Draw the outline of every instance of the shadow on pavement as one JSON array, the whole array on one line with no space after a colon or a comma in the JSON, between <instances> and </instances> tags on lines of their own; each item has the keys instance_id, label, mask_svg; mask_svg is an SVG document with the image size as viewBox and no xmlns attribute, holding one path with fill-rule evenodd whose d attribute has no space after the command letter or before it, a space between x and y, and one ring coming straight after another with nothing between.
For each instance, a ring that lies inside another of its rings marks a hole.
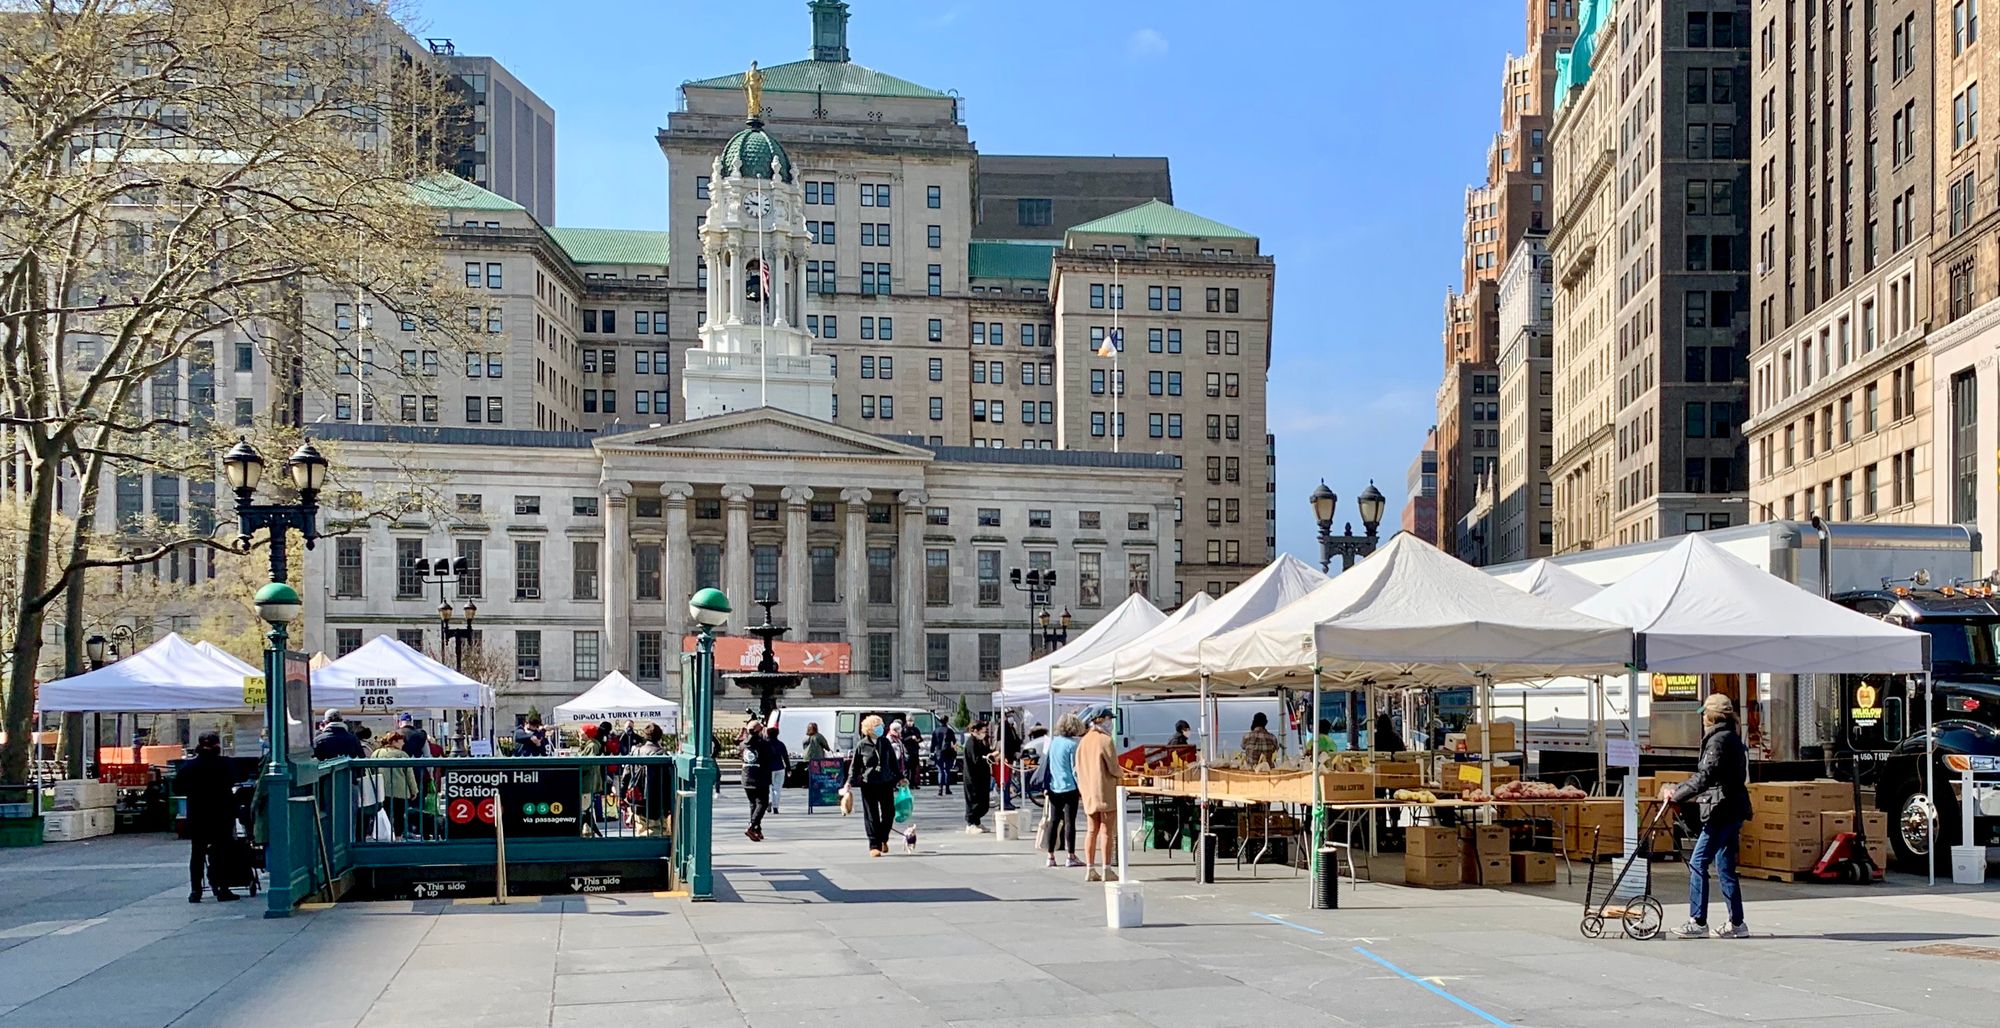
<instances>
[{"instance_id":1,"label":"shadow on pavement","mask_svg":"<svg viewBox=\"0 0 2000 1028\"><path fill-rule=\"evenodd\" d=\"M976 889L960 887L923 887L896 889L847 889L834 884L820 870L807 868L744 868L740 871L762 878L774 894L808 894L826 902L850 904L885 903L935 904L955 903L1000 902L999 898ZM716 899L734 902L743 900L741 894L734 887L725 888L722 878L717 876ZM1059 897L1012 898L1006 902L1064 903L1077 901Z\"/></svg>"}]
</instances>

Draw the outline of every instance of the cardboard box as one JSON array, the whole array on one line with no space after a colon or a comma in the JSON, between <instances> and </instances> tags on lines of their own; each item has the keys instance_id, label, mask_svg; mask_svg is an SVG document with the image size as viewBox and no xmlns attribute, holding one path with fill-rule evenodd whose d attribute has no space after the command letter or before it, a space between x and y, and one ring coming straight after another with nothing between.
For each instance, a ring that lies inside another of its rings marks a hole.
<instances>
[{"instance_id":1,"label":"cardboard box","mask_svg":"<svg viewBox=\"0 0 2000 1028\"><path fill-rule=\"evenodd\" d=\"M1404 866L1405 883L1412 886L1428 887L1455 886L1462 883L1461 859L1456 856L1423 856L1406 852Z\"/></svg>"},{"instance_id":2,"label":"cardboard box","mask_svg":"<svg viewBox=\"0 0 2000 1028\"><path fill-rule=\"evenodd\" d=\"M1823 811L1820 816L1820 836L1823 842L1830 842L1840 834L1854 831L1855 823L1855 813L1850 811Z\"/></svg>"},{"instance_id":3,"label":"cardboard box","mask_svg":"<svg viewBox=\"0 0 2000 1028\"><path fill-rule=\"evenodd\" d=\"M1689 780L1693 776L1693 771L1673 770L1661 770L1656 772L1650 777L1652 785L1650 790L1641 792L1642 796L1656 796L1660 786L1669 784L1677 786Z\"/></svg>"},{"instance_id":4,"label":"cardboard box","mask_svg":"<svg viewBox=\"0 0 2000 1028\"><path fill-rule=\"evenodd\" d=\"M115 819L107 816L114 812L101 808L87 810L53 811L44 814L44 840L49 841L76 841L109 834L115 826Z\"/></svg>"},{"instance_id":5,"label":"cardboard box","mask_svg":"<svg viewBox=\"0 0 2000 1028\"><path fill-rule=\"evenodd\" d=\"M1519 748L1516 723L1511 721L1499 721L1492 723L1490 733L1493 751L1497 753L1513 752ZM1481 746L1484 733L1483 726L1477 722L1468 725L1465 734L1467 752L1482 752Z\"/></svg>"},{"instance_id":6,"label":"cardboard box","mask_svg":"<svg viewBox=\"0 0 2000 1028\"><path fill-rule=\"evenodd\" d=\"M1410 857L1433 858L1448 858L1456 862L1462 850L1459 834L1455 828L1432 826L1409 827L1406 831L1406 852Z\"/></svg>"},{"instance_id":7,"label":"cardboard box","mask_svg":"<svg viewBox=\"0 0 2000 1028\"><path fill-rule=\"evenodd\" d=\"M1509 833L1507 828L1500 826L1470 826L1465 829L1464 851L1474 853L1483 858L1505 856L1509 851Z\"/></svg>"},{"instance_id":8,"label":"cardboard box","mask_svg":"<svg viewBox=\"0 0 2000 1028\"><path fill-rule=\"evenodd\" d=\"M55 784L51 806L56 810L82 810L115 806L117 798L117 787L109 783L86 779L61 780Z\"/></svg>"},{"instance_id":9,"label":"cardboard box","mask_svg":"<svg viewBox=\"0 0 2000 1028\"><path fill-rule=\"evenodd\" d=\"M1761 868L1794 872L1808 870L1817 864L1825 849L1818 839L1810 837L1796 837L1777 841L1761 840L1756 849L1739 848L1739 858L1742 863Z\"/></svg>"},{"instance_id":10,"label":"cardboard box","mask_svg":"<svg viewBox=\"0 0 2000 1028\"><path fill-rule=\"evenodd\" d=\"M1821 831L1821 815L1817 812L1791 814L1756 813L1745 826L1750 835L1764 842L1773 843L1804 839L1817 843L1823 838Z\"/></svg>"},{"instance_id":11,"label":"cardboard box","mask_svg":"<svg viewBox=\"0 0 2000 1028\"><path fill-rule=\"evenodd\" d=\"M1486 886L1511 885L1512 879L1510 855L1503 850L1499 856L1490 856L1467 850L1462 857L1462 873L1465 883Z\"/></svg>"},{"instance_id":12,"label":"cardboard box","mask_svg":"<svg viewBox=\"0 0 2000 1028\"><path fill-rule=\"evenodd\" d=\"M1760 819L1764 814L1791 816L1810 814L1816 816L1824 810L1852 810L1851 787L1830 781L1760 783L1749 786L1753 814Z\"/></svg>"},{"instance_id":13,"label":"cardboard box","mask_svg":"<svg viewBox=\"0 0 2000 1028\"><path fill-rule=\"evenodd\" d=\"M1538 884L1553 883L1556 879L1555 855L1549 853L1529 852L1517 852L1510 855L1512 876L1514 881L1524 884Z\"/></svg>"},{"instance_id":14,"label":"cardboard box","mask_svg":"<svg viewBox=\"0 0 2000 1028\"><path fill-rule=\"evenodd\" d=\"M1421 765L1414 761L1381 761L1374 766L1374 786L1379 789L1418 788L1422 785L1422 772Z\"/></svg>"}]
</instances>

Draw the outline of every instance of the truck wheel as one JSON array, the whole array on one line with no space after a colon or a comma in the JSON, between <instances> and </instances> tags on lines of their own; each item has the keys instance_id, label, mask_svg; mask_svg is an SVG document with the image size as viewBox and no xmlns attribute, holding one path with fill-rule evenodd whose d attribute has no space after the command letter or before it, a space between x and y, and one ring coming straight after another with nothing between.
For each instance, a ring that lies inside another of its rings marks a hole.
<instances>
[{"instance_id":1,"label":"truck wheel","mask_svg":"<svg viewBox=\"0 0 2000 1028\"><path fill-rule=\"evenodd\" d=\"M1899 802L1892 812L1888 831L1890 844L1898 869L1914 874L1922 874L1930 867L1948 870L1949 862L1945 857L1957 830L1956 819L1947 812L1939 809L1918 785Z\"/></svg>"}]
</instances>

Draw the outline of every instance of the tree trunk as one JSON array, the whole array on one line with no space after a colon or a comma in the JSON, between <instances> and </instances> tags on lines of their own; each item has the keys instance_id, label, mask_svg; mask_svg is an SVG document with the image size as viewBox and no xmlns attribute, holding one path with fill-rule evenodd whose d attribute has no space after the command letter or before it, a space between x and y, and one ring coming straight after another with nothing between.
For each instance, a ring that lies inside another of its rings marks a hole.
<instances>
[{"instance_id":1,"label":"tree trunk","mask_svg":"<svg viewBox=\"0 0 2000 1028\"><path fill-rule=\"evenodd\" d=\"M85 671L84 648L86 635L85 614L87 569L77 573L71 580L65 595L64 663L66 676L73 677ZM99 476L91 475L82 482L78 520L73 532L70 553L71 567L85 559L99 493ZM63 712L61 737L67 777L82 778L84 765L83 712Z\"/></svg>"},{"instance_id":2,"label":"tree trunk","mask_svg":"<svg viewBox=\"0 0 2000 1028\"><path fill-rule=\"evenodd\" d=\"M46 440L22 433L32 448L28 472L31 483L28 494L31 526L43 526L41 531L28 531L23 538L23 559L18 589L21 599L14 616L14 636L10 650L4 708L5 743L0 745L0 782L26 783L34 720L35 685L42 644L45 604L37 602L48 586L49 544L47 528L53 521L60 462Z\"/></svg>"}]
</instances>

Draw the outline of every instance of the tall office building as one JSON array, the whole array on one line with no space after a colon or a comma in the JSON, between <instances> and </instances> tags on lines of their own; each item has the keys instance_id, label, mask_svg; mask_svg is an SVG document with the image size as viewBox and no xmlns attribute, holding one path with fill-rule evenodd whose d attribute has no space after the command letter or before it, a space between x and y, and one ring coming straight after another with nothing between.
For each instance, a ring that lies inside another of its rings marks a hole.
<instances>
[{"instance_id":1,"label":"tall office building","mask_svg":"<svg viewBox=\"0 0 2000 1028\"><path fill-rule=\"evenodd\" d=\"M1498 282L1500 338L1500 456L1493 486L1491 555L1494 562L1508 562L1548 556L1553 544L1553 494L1550 479L1553 422L1552 315L1552 270L1542 231L1530 230L1516 247Z\"/></svg>"},{"instance_id":2,"label":"tall office building","mask_svg":"<svg viewBox=\"0 0 2000 1028\"><path fill-rule=\"evenodd\" d=\"M1427 432L1424 445L1410 465L1406 479L1406 504L1401 515L1400 526L1402 531L1413 534L1424 541L1436 545L1436 499L1438 464L1436 445L1436 432L1433 428Z\"/></svg>"},{"instance_id":3,"label":"tall office building","mask_svg":"<svg viewBox=\"0 0 2000 1028\"><path fill-rule=\"evenodd\" d=\"M1596 438L1587 389L1570 429L1558 433L1555 469L1572 491L1560 513L1570 528L1566 547L1636 542L1741 522L1748 467L1739 427L1747 396L1749 210L1749 55L1752 32L1748 0L1627 0L1585 4L1583 21L1593 40L1571 52L1558 87L1559 101L1603 105L1577 121L1559 172L1570 176L1553 241L1559 282L1571 293L1567 320L1558 300L1558 336L1570 319L1616 340L1609 364L1611 434ZM1615 191L1609 234L1597 237L1604 251L1581 255L1574 231L1592 227L1596 189ZM1606 261L1608 305L1582 306L1574 289ZM1589 145L1591 138L1611 142L1608 154ZM1565 135L1566 114L1558 113L1558 136Z\"/></svg>"},{"instance_id":4,"label":"tall office building","mask_svg":"<svg viewBox=\"0 0 2000 1028\"><path fill-rule=\"evenodd\" d=\"M1525 7L1526 54L1506 57L1499 128L1488 146L1485 182L1466 191L1463 253L1460 286L1447 296L1444 314L1445 371L1437 395L1436 443L1438 456L1437 543L1449 552L1461 552L1456 535L1474 502L1480 479L1499 474L1501 435L1499 277L1525 233L1546 231L1550 221L1551 183L1547 139L1558 58L1574 41L1578 14L1575 0L1527 0Z\"/></svg>"},{"instance_id":5,"label":"tall office building","mask_svg":"<svg viewBox=\"0 0 2000 1028\"><path fill-rule=\"evenodd\" d=\"M555 224L555 116L554 109L492 57L459 54L450 39L431 39L426 41L434 56L452 76L453 84L465 109L449 161L456 175L521 205L543 225Z\"/></svg>"},{"instance_id":6,"label":"tall office building","mask_svg":"<svg viewBox=\"0 0 2000 1028\"><path fill-rule=\"evenodd\" d=\"M1926 354L1933 241L1945 267L1972 250L1971 217L1990 208L1976 182L1976 138L1932 136L1933 101L1962 70L1971 43L1933 58L1933 0L1883 0L1857 5L1793 0L1758 8L1751 99L1756 108L1752 230L1755 252L1751 416L1744 427L1752 451L1751 517L1799 519L1817 513L1830 520L1927 522L1943 512L1958 520L1975 520L1976 509L1932 510L1930 367ZM1933 208L1934 167L1947 169L1944 195ZM1960 106L1969 87L1976 121L1976 84L1955 86ZM1933 225L1932 210L1949 211L1948 219Z\"/></svg>"}]
</instances>

